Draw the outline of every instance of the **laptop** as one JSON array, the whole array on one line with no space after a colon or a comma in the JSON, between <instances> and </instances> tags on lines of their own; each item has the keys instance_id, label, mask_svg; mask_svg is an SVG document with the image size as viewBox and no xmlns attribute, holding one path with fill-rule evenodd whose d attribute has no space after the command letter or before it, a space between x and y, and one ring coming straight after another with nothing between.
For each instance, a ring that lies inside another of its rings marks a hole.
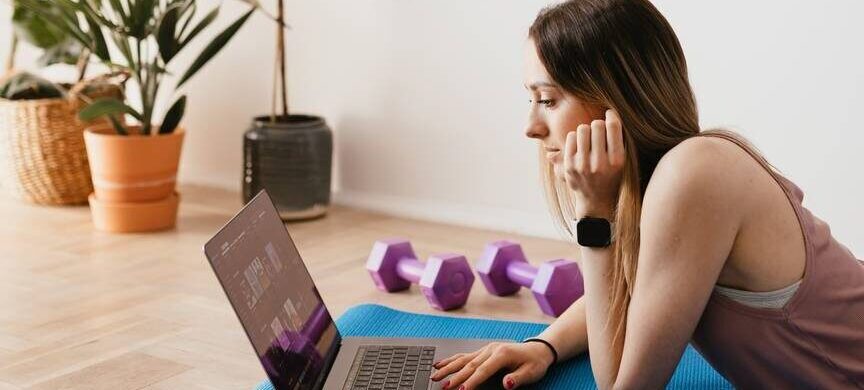
<instances>
[{"instance_id":1,"label":"laptop","mask_svg":"<svg viewBox=\"0 0 864 390\"><path fill-rule=\"evenodd\" d=\"M204 251L270 381L277 390L302 389L380 389L385 390L440 389L440 383L429 381L433 362L459 353L475 351L493 340L459 339L363 338L341 336L270 197L263 189L205 244ZM502 375L498 374L485 383L483 388L501 388Z\"/></svg>"}]
</instances>

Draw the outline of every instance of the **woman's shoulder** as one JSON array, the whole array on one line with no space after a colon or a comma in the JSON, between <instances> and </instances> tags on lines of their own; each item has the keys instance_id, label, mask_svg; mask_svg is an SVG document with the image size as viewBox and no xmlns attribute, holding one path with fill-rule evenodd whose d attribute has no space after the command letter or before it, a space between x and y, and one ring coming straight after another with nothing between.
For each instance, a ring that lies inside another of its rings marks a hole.
<instances>
[{"instance_id":1,"label":"woman's shoulder","mask_svg":"<svg viewBox=\"0 0 864 390\"><path fill-rule=\"evenodd\" d=\"M672 173L676 175L710 176L719 179L736 179L743 175L757 173L767 168L768 164L752 144L742 136L729 130L709 130L689 138L681 142L668 151L660 160L655 169L655 173Z\"/></svg>"},{"instance_id":2,"label":"woman's shoulder","mask_svg":"<svg viewBox=\"0 0 864 390\"><path fill-rule=\"evenodd\" d=\"M660 160L655 168L645 193L646 198L658 197L667 200L695 202L698 207L707 207L713 205L721 208L737 205L734 209L739 210L753 199L748 194L748 188L753 185L764 172L760 172L763 168L747 150L749 145L742 137L730 132L724 132L717 136L695 136L683 141L668 151Z\"/></svg>"},{"instance_id":3,"label":"woman's shoulder","mask_svg":"<svg viewBox=\"0 0 864 390\"><path fill-rule=\"evenodd\" d=\"M744 147L753 148L744 138L736 133L729 131L706 131L683 141L676 145L663 156L658 164L657 168L671 169L669 168L685 169L690 166L695 169L718 168L718 163L727 163L731 160L737 160L748 155Z\"/></svg>"},{"instance_id":4,"label":"woman's shoulder","mask_svg":"<svg viewBox=\"0 0 864 390\"><path fill-rule=\"evenodd\" d=\"M703 177L709 177L716 180L722 180L726 178L731 178L741 173L736 171L747 167L742 160L747 154L742 148L726 139L720 137L706 136L694 136L681 142L665 153L656 166L652 177L652 181L657 177L664 178L668 176L691 180Z\"/></svg>"}]
</instances>

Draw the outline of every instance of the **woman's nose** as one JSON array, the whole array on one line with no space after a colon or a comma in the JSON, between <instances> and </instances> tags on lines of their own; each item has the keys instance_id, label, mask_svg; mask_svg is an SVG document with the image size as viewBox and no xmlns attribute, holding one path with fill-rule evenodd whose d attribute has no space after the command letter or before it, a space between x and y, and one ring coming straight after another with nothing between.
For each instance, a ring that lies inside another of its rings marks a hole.
<instances>
[{"instance_id":1,"label":"woman's nose","mask_svg":"<svg viewBox=\"0 0 864 390\"><path fill-rule=\"evenodd\" d=\"M525 132L526 136L530 138L541 139L545 137L548 133L548 130L545 125L538 121L530 121L526 127Z\"/></svg>"}]
</instances>

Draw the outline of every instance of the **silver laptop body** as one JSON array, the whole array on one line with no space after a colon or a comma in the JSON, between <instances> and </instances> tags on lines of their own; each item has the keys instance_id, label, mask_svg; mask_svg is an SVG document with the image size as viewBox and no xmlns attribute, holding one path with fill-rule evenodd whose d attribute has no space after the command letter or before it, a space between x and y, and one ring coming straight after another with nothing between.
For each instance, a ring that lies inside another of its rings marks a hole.
<instances>
[{"instance_id":1,"label":"silver laptop body","mask_svg":"<svg viewBox=\"0 0 864 390\"><path fill-rule=\"evenodd\" d=\"M440 384L428 380L432 362L460 353L474 351L495 340L459 339L341 337L272 201L265 191L261 191L204 245L204 251L271 382L277 390L310 389L425 389L440 389ZM489 380L485 388L501 388L501 375ZM385 377L381 375L382 367L387 369Z\"/></svg>"}]
</instances>

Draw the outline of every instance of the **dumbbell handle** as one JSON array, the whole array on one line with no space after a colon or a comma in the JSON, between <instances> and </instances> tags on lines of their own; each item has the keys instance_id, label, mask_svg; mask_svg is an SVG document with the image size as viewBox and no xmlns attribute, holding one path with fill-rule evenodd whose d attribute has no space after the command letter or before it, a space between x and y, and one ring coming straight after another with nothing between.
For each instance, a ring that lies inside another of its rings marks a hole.
<instances>
[{"instance_id":1,"label":"dumbbell handle","mask_svg":"<svg viewBox=\"0 0 864 390\"><path fill-rule=\"evenodd\" d=\"M507 264L506 273L508 278L512 281L524 287L530 288L532 285L537 275L538 270L539 269L526 262L518 261L513 261Z\"/></svg>"},{"instance_id":2,"label":"dumbbell handle","mask_svg":"<svg viewBox=\"0 0 864 390\"><path fill-rule=\"evenodd\" d=\"M414 258L403 257L399 259L396 269L397 274L402 278L416 284L420 281L426 267L426 264Z\"/></svg>"}]
</instances>

